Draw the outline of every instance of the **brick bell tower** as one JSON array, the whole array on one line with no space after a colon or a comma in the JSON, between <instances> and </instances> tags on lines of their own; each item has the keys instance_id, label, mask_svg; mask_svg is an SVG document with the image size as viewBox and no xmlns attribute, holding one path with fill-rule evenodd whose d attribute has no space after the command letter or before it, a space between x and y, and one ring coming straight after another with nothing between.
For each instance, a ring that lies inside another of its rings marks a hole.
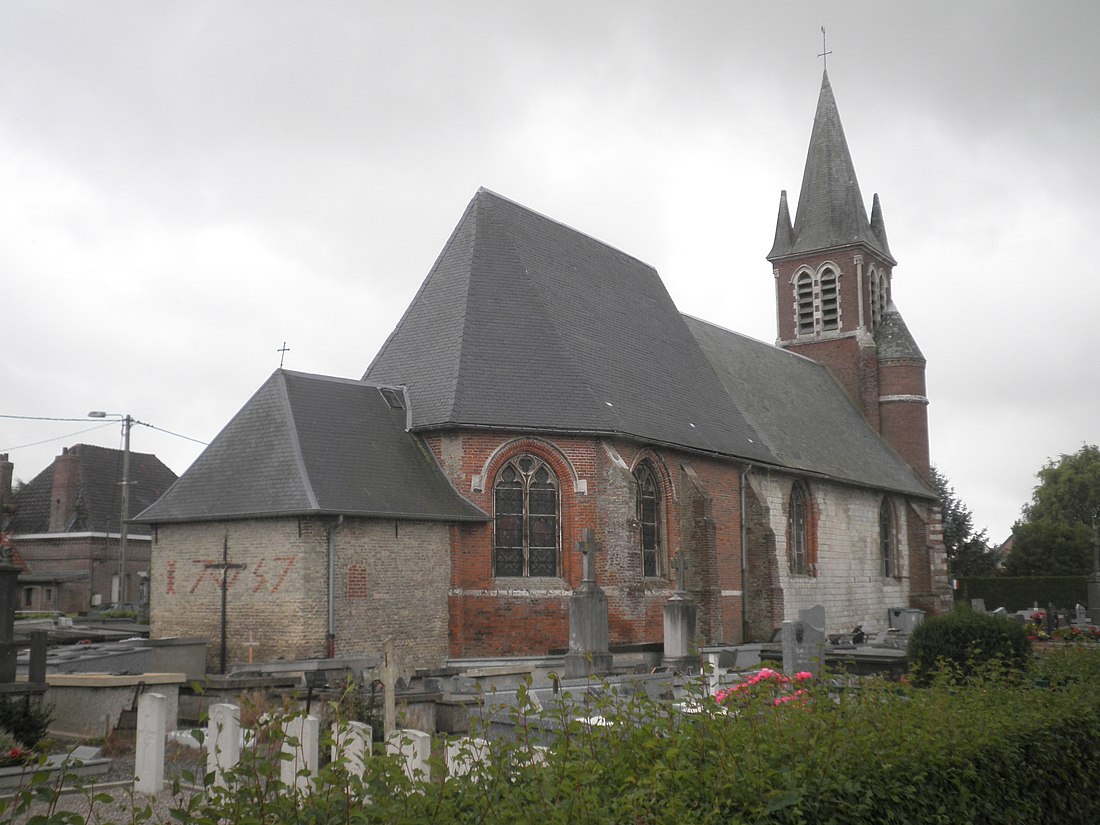
<instances>
[{"instance_id":1,"label":"brick bell tower","mask_svg":"<svg viewBox=\"0 0 1100 825\"><path fill-rule=\"evenodd\" d=\"M778 346L818 361L829 369L870 423L922 478L929 479L929 453L924 358L891 299L894 260L889 248L879 198L875 193L868 219L827 72L823 77L795 218L792 224L785 190L781 194L774 244L767 258L772 263L776 289Z\"/></svg>"}]
</instances>

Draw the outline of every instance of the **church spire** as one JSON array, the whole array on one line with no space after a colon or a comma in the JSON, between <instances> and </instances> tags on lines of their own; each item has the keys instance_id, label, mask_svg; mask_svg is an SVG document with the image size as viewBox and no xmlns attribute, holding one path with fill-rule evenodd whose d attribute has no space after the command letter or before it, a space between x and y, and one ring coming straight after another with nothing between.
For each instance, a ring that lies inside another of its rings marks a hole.
<instances>
[{"instance_id":1,"label":"church spire","mask_svg":"<svg viewBox=\"0 0 1100 825\"><path fill-rule=\"evenodd\" d=\"M774 247L769 259L795 254L800 255L860 243L885 256L891 264L895 263L885 245L885 230L881 226L881 210L878 214L879 232L874 231L868 218L827 72L824 71L820 93L789 248L784 251Z\"/></svg>"},{"instance_id":2,"label":"church spire","mask_svg":"<svg viewBox=\"0 0 1100 825\"><path fill-rule=\"evenodd\" d=\"M790 251L792 243L792 227L787 198L787 191L782 189L780 201L774 240L772 249L768 256L769 259L783 256Z\"/></svg>"}]
</instances>

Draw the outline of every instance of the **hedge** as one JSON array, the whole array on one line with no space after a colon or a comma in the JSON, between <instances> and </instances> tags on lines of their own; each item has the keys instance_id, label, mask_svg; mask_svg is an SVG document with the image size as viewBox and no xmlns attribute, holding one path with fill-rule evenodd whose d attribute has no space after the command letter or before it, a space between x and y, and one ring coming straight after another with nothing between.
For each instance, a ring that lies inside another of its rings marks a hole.
<instances>
[{"instance_id":1,"label":"hedge","mask_svg":"<svg viewBox=\"0 0 1100 825\"><path fill-rule=\"evenodd\" d=\"M959 579L958 596L968 604L974 598L982 598L988 611L1002 606L1010 611L1025 610L1038 604L1041 609L1052 603L1059 609L1071 609L1077 604L1087 604L1087 576L1064 576L1060 577L975 577Z\"/></svg>"},{"instance_id":2,"label":"hedge","mask_svg":"<svg viewBox=\"0 0 1100 825\"><path fill-rule=\"evenodd\" d=\"M171 813L177 823L450 823L454 822L625 823L915 823L971 823L1100 822L1100 652L1069 649L1051 653L1025 680L988 673L960 684L943 678L922 689L869 679L858 686L819 684L793 701L776 704L773 691L744 691L725 706L704 699L699 713L686 714L641 695L619 695L605 687L590 707L614 724L590 727L575 719L559 718L564 730L543 765L519 765L525 751L525 716L517 710L515 739L495 740L493 758L476 780L465 777L413 787L396 764L383 756L370 759L365 781L347 777L338 766L323 769L310 796L279 793L256 766L245 761L233 792L210 788ZM126 822L150 821L140 807ZM62 818L58 815L41 824L80 821ZM556 712L527 707L527 714Z\"/></svg>"}]
</instances>

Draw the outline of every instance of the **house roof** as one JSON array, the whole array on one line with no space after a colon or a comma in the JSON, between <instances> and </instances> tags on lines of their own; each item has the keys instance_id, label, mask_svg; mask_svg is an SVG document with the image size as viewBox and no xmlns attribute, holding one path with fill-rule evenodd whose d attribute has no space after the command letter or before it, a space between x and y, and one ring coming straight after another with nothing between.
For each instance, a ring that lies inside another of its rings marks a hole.
<instances>
[{"instance_id":1,"label":"house roof","mask_svg":"<svg viewBox=\"0 0 1100 825\"><path fill-rule=\"evenodd\" d=\"M883 439L869 427L860 412L823 364L686 315L687 324L729 393L780 466L862 486L878 488L930 498L935 496Z\"/></svg>"},{"instance_id":2,"label":"house roof","mask_svg":"<svg viewBox=\"0 0 1100 825\"><path fill-rule=\"evenodd\" d=\"M786 193L782 192L774 245L768 256L769 260L817 252L853 244L863 244L875 251L891 263L895 263L888 246L881 207L876 194L869 221L827 72L823 76L794 223L791 225Z\"/></svg>"},{"instance_id":3,"label":"house roof","mask_svg":"<svg viewBox=\"0 0 1100 825\"><path fill-rule=\"evenodd\" d=\"M443 474L430 451L418 437L405 431L406 409L392 406L378 386L353 380L281 370L275 371L165 495L136 518L144 524L233 518L336 514L422 520L470 521L488 517L460 496ZM400 399L399 391L388 393L394 402Z\"/></svg>"},{"instance_id":4,"label":"house roof","mask_svg":"<svg viewBox=\"0 0 1100 825\"><path fill-rule=\"evenodd\" d=\"M363 376L365 380L406 385L411 401L413 429L476 427L612 435L765 461L773 459L716 376L652 266L485 189L479 189L410 306Z\"/></svg>"},{"instance_id":5,"label":"house roof","mask_svg":"<svg viewBox=\"0 0 1100 825\"><path fill-rule=\"evenodd\" d=\"M68 448L67 453L77 458L79 483L74 514L64 532L118 532L121 513L120 487L122 479L123 451L86 444L78 444ZM49 532L50 510L55 465L51 463L15 494L13 502L16 509L5 530L14 534L37 534ZM159 498L176 479L176 475L154 455L131 451L129 473L130 486L129 512L139 513ZM148 532L138 529L135 533Z\"/></svg>"}]
</instances>

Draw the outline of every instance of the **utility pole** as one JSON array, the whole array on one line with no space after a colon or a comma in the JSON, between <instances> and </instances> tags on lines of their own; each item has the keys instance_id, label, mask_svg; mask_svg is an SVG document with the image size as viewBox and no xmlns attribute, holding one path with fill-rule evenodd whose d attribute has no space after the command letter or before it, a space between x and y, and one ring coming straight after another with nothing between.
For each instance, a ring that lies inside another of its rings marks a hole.
<instances>
[{"instance_id":1,"label":"utility pole","mask_svg":"<svg viewBox=\"0 0 1100 825\"><path fill-rule=\"evenodd\" d=\"M130 477L130 435L134 418L129 414L108 413L100 410L96 410L88 412L88 417L97 418L104 418L118 416L123 425L124 446L123 453L122 480L119 540L118 584L119 594L117 604L117 609L124 609L127 594L126 577L126 558L128 538L129 496Z\"/></svg>"},{"instance_id":2,"label":"utility pole","mask_svg":"<svg viewBox=\"0 0 1100 825\"><path fill-rule=\"evenodd\" d=\"M123 418L124 447L123 454L120 529L119 550L119 603L124 611L127 598L126 560L128 537L129 497L130 451L130 436L133 418L127 413Z\"/></svg>"}]
</instances>

